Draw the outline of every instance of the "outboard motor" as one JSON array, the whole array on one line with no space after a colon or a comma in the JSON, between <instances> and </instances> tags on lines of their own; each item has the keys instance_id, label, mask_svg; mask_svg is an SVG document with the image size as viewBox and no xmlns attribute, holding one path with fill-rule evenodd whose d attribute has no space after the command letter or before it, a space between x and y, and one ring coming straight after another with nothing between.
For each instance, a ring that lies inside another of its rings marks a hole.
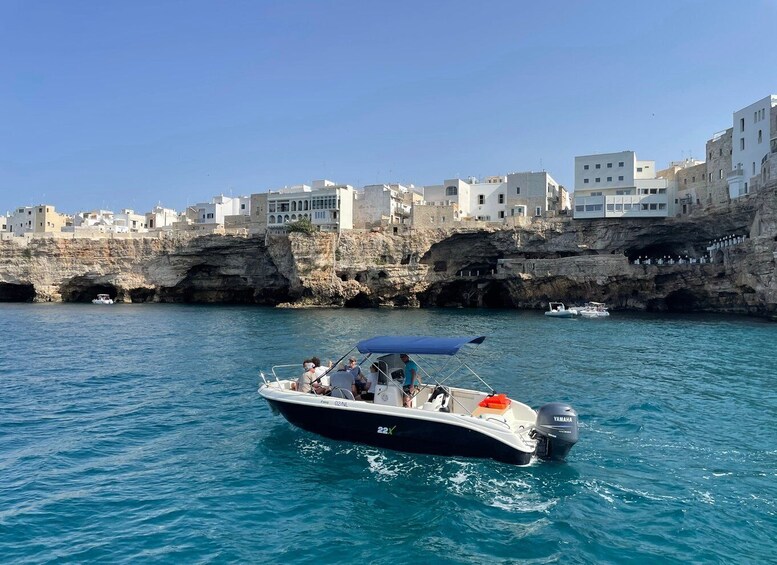
<instances>
[{"instance_id":1,"label":"outboard motor","mask_svg":"<svg viewBox=\"0 0 777 565\"><path fill-rule=\"evenodd\" d=\"M530 436L538 441L534 455L542 459L559 461L564 459L569 451L578 439L578 415L572 407L566 404L557 402L544 405L538 410L536 424Z\"/></svg>"}]
</instances>

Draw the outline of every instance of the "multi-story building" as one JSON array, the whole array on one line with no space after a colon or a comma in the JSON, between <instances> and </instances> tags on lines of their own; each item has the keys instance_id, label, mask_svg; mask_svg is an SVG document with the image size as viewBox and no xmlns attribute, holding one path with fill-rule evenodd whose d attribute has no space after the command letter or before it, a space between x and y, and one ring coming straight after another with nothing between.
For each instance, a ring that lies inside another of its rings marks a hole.
<instances>
[{"instance_id":1,"label":"multi-story building","mask_svg":"<svg viewBox=\"0 0 777 565\"><path fill-rule=\"evenodd\" d=\"M286 224L308 218L318 230L335 231L353 229L354 188L346 184L339 185L327 180L313 181L312 186L298 185L268 192L266 198L266 225L268 229L279 228L285 229ZM253 199L258 206L264 206L263 197Z\"/></svg>"},{"instance_id":2,"label":"multi-story building","mask_svg":"<svg viewBox=\"0 0 777 565\"><path fill-rule=\"evenodd\" d=\"M226 216L250 215L250 206L251 200L249 196L232 197L221 195L211 198L211 202L198 203L191 207L195 212L193 220L198 224L214 224L219 227L224 225Z\"/></svg>"},{"instance_id":3,"label":"multi-story building","mask_svg":"<svg viewBox=\"0 0 777 565\"><path fill-rule=\"evenodd\" d=\"M114 225L116 233L135 233L148 232L145 214L137 214L131 209L123 209L120 213L114 215Z\"/></svg>"},{"instance_id":4,"label":"multi-story building","mask_svg":"<svg viewBox=\"0 0 777 565\"><path fill-rule=\"evenodd\" d=\"M18 235L23 235L26 233L35 233L60 232L66 226L68 216L57 213L53 205L42 205L27 207L21 207L15 210L13 214L7 220L8 231Z\"/></svg>"},{"instance_id":5,"label":"multi-story building","mask_svg":"<svg viewBox=\"0 0 777 565\"><path fill-rule=\"evenodd\" d=\"M368 228L388 225L409 224L414 197L420 200L421 196L414 192L414 186L407 187L400 184L376 184L364 186L362 191L355 193L354 210L354 225L358 228Z\"/></svg>"},{"instance_id":6,"label":"multi-story building","mask_svg":"<svg viewBox=\"0 0 777 565\"><path fill-rule=\"evenodd\" d=\"M508 174L505 181L505 215L511 217L527 216L536 217L544 217L567 213L570 208L569 196L565 188L552 178L550 174L544 172L525 172Z\"/></svg>"},{"instance_id":7,"label":"multi-story building","mask_svg":"<svg viewBox=\"0 0 777 565\"><path fill-rule=\"evenodd\" d=\"M7 216L0 216L0 233L9 231L8 230L8 225Z\"/></svg>"},{"instance_id":8,"label":"multi-story building","mask_svg":"<svg viewBox=\"0 0 777 565\"><path fill-rule=\"evenodd\" d=\"M149 230L172 229L174 223L179 220L179 214L175 210L162 207L158 205L154 207L151 211L145 214L146 225Z\"/></svg>"},{"instance_id":9,"label":"multi-story building","mask_svg":"<svg viewBox=\"0 0 777 565\"><path fill-rule=\"evenodd\" d=\"M492 176L480 181L472 177L466 181L461 179L449 179L442 185L424 186L424 199L426 203L441 206L457 205L459 219L471 219L488 222L504 223L507 218L519 216L529 217L552 216L569 209L568 196L565 189L556 182L548 172L531 172L511 173L505 176Z\"/></svg>"},{"instance_id":10,"label":"multi-story building","mask_svg":"<svg viewBox=\"0 0 777 565\"><path fill-rule=\"evenodd\" d=\"M667 179L656 178L655 161L638 161L634 151L623 151L622 152L579 156L575 158L574 219L636 217L665 217L672 213Z\"/></svg>"},{"instance_id":11,"label":"multi-story building","mask_svg":"<svg viewBox=\"0 0 777 565\"><path fill-rule=\"evenodd\" d=\"M733 113L732 152L732 168L727 177L730 198L735 198L748 194L753 187L753 177L757 177L754 182L767 180L770 175L768 170L763 180L764 167L769 159L769 155L777 150L777 130L772 126L777 119L771 116L777 115L777 95L772 94L738 111Z\"/></svg>"}]
</instances>

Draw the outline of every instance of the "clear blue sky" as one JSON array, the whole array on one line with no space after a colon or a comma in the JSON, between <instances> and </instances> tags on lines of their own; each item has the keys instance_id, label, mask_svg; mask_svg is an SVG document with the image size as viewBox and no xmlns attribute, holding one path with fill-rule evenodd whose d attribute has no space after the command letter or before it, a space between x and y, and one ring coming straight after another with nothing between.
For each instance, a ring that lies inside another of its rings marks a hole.
<instances>
[{"instance_id":1,"label":"clear blue sky","mask_svg":"<svg viewBox=\"0 0 777 565\"><path fill-rule=\"evenodd\" d=\"M166 1L111 2L0 0L0 211L46 201L67 212L100 207L146 210L158 202L178 209L220 193L247 194L323 178L359 186L374 182L439 183L445 178L544 169L572 189L574 155L631 149L660 166L690 155L703 159L705 141L715 132L731 126L731 113L777 90L775 47L777 4L774 0L625 2L357 1L352 2Z\"/></svg>"}]
</instances>

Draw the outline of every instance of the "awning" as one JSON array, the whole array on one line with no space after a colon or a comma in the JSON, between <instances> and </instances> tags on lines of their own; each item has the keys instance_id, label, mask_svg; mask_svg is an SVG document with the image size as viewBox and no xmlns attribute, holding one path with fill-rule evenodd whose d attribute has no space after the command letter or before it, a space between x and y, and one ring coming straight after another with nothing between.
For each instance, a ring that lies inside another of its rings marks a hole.
<instances>
[{"instance_id":1,"label":"awning","mask_svg":"<svg viewBox=\"0 0 777 565\"><path fill-rule=\"evenodd\" d=\"M360 341L357 345L359 352L363 354L372 353L389 354L393 353L451 355L456 354L463 345L470 344L481 344L486 336L442 337L420 336L379 336Z\"/></svg>"}]
</instances>

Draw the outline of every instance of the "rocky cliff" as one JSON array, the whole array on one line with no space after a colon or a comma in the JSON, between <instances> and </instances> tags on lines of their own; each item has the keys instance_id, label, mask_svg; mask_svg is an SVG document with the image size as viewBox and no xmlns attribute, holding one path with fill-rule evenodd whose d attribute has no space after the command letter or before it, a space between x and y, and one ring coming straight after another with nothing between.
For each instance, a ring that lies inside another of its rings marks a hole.
<instances>
[{"instance_id":1,"label":"rocky cliff","mask_svg":"<svg viewBox=\"0 0 777 565\"><path fill-rule=\"evenodd\" d=\"M6 238L0 241L0 300L87 301L104 291L126 302L222 302L301 306L404 307L465 306L542 308L550 300L606 302L615 309L706 311L741 313L777 318L777 282L775 275L777 244L777 186L776 182L759 192L708 215L664 220L606 220L574 221L566 218L532 222L527 228L472 230L411 230L397 235L385 231L276 235L250 237L208 236L182 240L149 238L127 239ZM702 257L710 241L730 235L749 236L744 242L714 251L711 263L649 265L632 263L637 257Z\"/></svg>"}]
</instances>

